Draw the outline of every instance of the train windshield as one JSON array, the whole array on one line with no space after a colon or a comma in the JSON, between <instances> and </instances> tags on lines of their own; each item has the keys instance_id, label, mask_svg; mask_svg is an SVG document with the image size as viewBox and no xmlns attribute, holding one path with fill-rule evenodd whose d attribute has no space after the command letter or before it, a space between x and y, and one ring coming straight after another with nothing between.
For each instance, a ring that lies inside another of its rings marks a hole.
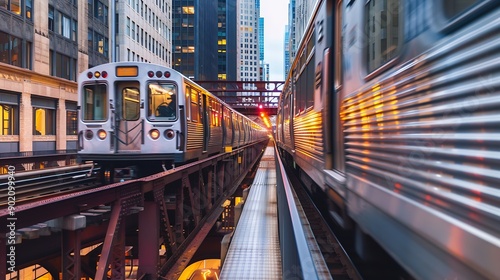
<instances>
[{"instance_id":1,"label":"train windshield","mask_svg":"<svg viewBox=\"0 0 500 280\"><path fill-rule=\"evenodd\" d=\"M148 115L150 120L157 120L161 121L170 120L175 120L177 116L177 88L175 84L169 83L151 83L148 87L148 100L149 98Z\"/></svg>"},{"instance_id":2,"label":"train windshield","mask_svg":"<svg viewBox=\"0 0 500 280\"><path fill-rule=\"evenodd\" d=\"M108 118L107 111L106 84L91 84L83 86L83 121L104 121Z\"/></svg>"}]
</instances>

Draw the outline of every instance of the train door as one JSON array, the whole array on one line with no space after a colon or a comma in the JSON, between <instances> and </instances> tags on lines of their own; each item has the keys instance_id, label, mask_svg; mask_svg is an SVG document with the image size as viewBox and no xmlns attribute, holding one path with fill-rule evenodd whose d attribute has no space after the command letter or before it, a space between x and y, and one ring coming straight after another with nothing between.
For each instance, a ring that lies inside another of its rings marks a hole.
<instances>
[{"instance_id":1,"label":"train door","mask_svg":"<svg viewBox=\"0 0 500 280\"><path fill-rule=\"evenodd\" d=\"M117 82L115 85L115 97L114 107L112 107L112 116L115 120L111 122L114 124L113 130L115 138L114 141L115 152L140 152L143 139L143 123L140 117L141 106L140 95L140 84L137 82Z\"/></svg>"},{"instance_id":2,"label":"train door","mask_svg":"<svg viewBox=\"0 0 500 280\"><path fill-rule=\"evenodd\" d=\"M345 174L345 167L343 139L344 139L340 114L342 90L342 86L343 72L342 68L343 62L342 58L343 22L343 1L339 0L335 4L332 11L328 11L329 15L333 18L333 30L329 31L333 34L333 53L325 52L326 67L325 67L329 81L333 80L333 84L328 81L326 88L327 92L331 92L330 101L330 106L329 111L331 112L332 128L330 131L330 145L333 147L334 155L331 163L334 170L343 175Z\"/></svg>"}]
</instances>

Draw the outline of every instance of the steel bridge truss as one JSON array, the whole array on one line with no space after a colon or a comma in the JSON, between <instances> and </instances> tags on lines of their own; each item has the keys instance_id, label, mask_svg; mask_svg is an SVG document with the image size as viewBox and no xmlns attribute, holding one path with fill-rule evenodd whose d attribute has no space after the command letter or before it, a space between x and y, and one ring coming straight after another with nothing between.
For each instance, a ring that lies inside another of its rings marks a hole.
<instances>
[{"instance_id":1,"label":"steel bridge truss","mask_svg":"<svg viewBox=\"0 0 500 280\"><path fill-rule=\"evenodd\" d=\"M197 81L197 83L221 99L231 107L244 114L253 115L257 115L261 112L265 112L269 115L275 115L277 111L280 94L285 81Z\"/></svg>"},{"instance_id":2,"label":"steel bridge truss","mask_svg":"<svg viewBox=\"0 0 500 280\"><path fill-rule=\"evenodd\" d=\"M16 244L16 270L22 269L33 263L38 263L48 270L54 278L59 278L60 271L64 280L74 279L78 280L86 275L94 279L125 279L127 273L125 269L131 247L140 261L137 271L137 279L160 279L176 279L189 263L190 257L185 248L198 248L225 209L221 205L234 194L238 187L259 160L268 141L266 141L236 149L229 153L214 156L196 163L188 164L144 178L117 183L23 205L16 210L16 228L25 228L48 221L62 221L59 228L49 236L40 236L38 240ZM0 254L6 256L6 232L0 231ZM9 214L6 209L0 211L0 224L7 224ZM5 264L0 267L0 279L5 279L7 272ZM85 255L75 254L85 247L93 249ZM96 218L96 213L103 213L102 209L107 209L106 217ZM75 226L80 220L84 219L83 226ZM35 259L31 259L35 251L39 256ZM161 248L165 248L163 255L158 253Z\"/></svg>"}]
</instances>

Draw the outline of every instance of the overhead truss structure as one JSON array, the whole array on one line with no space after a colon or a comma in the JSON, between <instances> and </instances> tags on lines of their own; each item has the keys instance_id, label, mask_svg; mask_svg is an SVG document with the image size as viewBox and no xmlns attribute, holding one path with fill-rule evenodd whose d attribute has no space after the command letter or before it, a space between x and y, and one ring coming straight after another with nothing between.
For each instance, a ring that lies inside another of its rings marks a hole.
<instances>
[{"instance_id":1,"label":"overhead truss structure","mask_svg":"<svg viewBox=\"0 0 500 280\"><path fill-rule=\"evenodd\" d=\"M218 80L216 81L195 81L200 85L221 99L230 106L243 114L252 115L257 115L261 112L265 112L269 115L275 115L277 111L279 99L285 81L228 81Z\"/></svg>"}]
</instances>

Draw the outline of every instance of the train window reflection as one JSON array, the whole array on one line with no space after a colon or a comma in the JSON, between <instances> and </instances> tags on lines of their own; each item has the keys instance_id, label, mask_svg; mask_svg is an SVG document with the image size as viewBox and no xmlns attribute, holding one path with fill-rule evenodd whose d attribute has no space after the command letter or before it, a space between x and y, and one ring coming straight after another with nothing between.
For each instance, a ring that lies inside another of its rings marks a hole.
<instances>
[{"instance_id":1,"label":"train window reflection","mask_svg":"<svg viewBox=\"0 0 500 280\"><path fill-rule=\"evenodd\" d=\"M402 26L399 19L400 15L400 0L391 0L373 1L367 1L366 7L365 20L365 28L366 52L368 71L371 72L388 62L397 56L399 52L402 39Z\"/></svg>"},{"instance_id":2,"label":"train window reflection","mask_svg":"<svg viewBox=\"0 0 500 280\"><path fill-rule=\"evenodd\" d=\"M122 115L123 119L126 120L130 121L137 120L139 119L140 111L140 100L139 90L136 88L127 87L122 90L122 102L123 106Z\"/></svg>"},{"instance_id":3,"label":"train window reflection","mask_svg":"<svg viewBox=\"0 0 500 280\"><path fill-rule=\"evenodd\" d=\"M150 83L148 89L149 87L148 96L149 102L148 111L148 115L151 120L176 120L177 96L177 89L175 85L171 83Z\"/></svg>"},{"instance_id":4,"label":"train window reflection","mask_svg":"<svg viewBox=\"0 0 500 280\"><path fill-rule=\"evenodd\" d=\"M107 109L106 88L106 84L94 84L90 85L84 85L83 116L83 121L103 121L107 119Z\"/></svg>"},{"instance_id":5,"label":"train window reflection","mask_svg":"<svg viewBox=\"0 0 500 280\"><path fill-rule=\"evenodd\" d=\"M449 19L453 18L472 6L476 3L480 1L478 0L458 0L460 1L454 0L443 0L443 5L444 15Z\"/></svg>"}]
</instances>

